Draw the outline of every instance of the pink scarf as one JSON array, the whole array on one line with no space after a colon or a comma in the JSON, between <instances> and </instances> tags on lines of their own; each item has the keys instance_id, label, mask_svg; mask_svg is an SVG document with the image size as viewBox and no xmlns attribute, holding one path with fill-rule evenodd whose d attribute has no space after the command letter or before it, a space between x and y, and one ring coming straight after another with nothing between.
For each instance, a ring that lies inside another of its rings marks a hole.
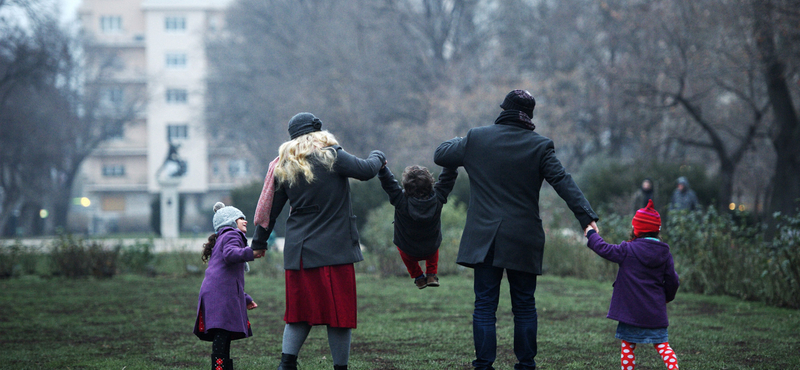
<instances>
[{"instance_id":1,"label":"pink scarf","mask_svg":"<svg viewBox=\"0 0 800 370\"><path fill-rule=\"evenodd\" d=\"M273 199L275 191L274 175L274 171L278 163L279 157L277 157L269 164L269 168L265 178L264 183L258 202L254 218L254 222L267 230L270 222L270 216Z\"/></svg>"}]
</instances>

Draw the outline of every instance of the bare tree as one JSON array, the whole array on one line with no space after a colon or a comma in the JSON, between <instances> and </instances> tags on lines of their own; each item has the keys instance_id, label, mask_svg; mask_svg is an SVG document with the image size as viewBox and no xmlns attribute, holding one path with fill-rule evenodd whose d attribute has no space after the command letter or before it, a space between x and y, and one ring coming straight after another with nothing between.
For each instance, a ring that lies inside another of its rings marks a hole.
<instances>
[{"instance_id":1,"label":"bare tree","mask_svg":"<svg viewBox=\"0 0 800 370\"><path fill-rule=\"evenodd\" d=\"M100 143L120 131L121 126L136 119L142 107L143 91L129 91L123 101L110 102L104 94L102 86L110 83L109 74L113 66L108 57L90 53L81 55L82 40L61 28L56 15L40 2L22 2L23 13L28 15L27 26L12 25L0 32L14 37L4 37L0 43L0 128L3 151L0 155L0 185L2 189L2 212L0 216L0 228L4 229L12 214L24 209L34 212L40 209L49 209L50 215L44 232L52 232L54 228L66 226L71 190L81 164ZM37 216L21 215L29 220Z\"/></svg>"},{"instance_id":2,"label":"bare tree","mask_svg":"<svg viewBox=\"0 0 800 370\"><path fill-rule=\"evenodd\" d=\"M771 139L777 155L773 183L773 190L769 209L774 212L781 212L785 214L794 214L800 197L800 125L796 107L788 81L791 77L797 81L800 64L800 49L797 45L800 34L796 26L800 18L797 1L752 1L754 20L753 30L757 52L761 59L760 69L764 76L767 93L775 121L775 129Z\"/></svg>"},{"instance_id":3,"label":"bare tree","mask_svg":"<svg viewBox=\"0 0 800 370\"><path fill-rule=\"evenodd\" d=\"M469 32L476 1L355 1L347 2L324 0L302 2L282 0L260 1L240 0L229 9L226 30L209 44L210 65L208 114L212 130L247 144L257 156L266 159L276 155L278 144L286 139L285 124L294 113L307 110L317 114L348 149L361 154L379 147L392 156L395 126L422 128L428 121L432 105L431 96L442 80L447 78L448 62L455 60L471 60L463 56L477 43Z\"/></svg>"}]
</instances>

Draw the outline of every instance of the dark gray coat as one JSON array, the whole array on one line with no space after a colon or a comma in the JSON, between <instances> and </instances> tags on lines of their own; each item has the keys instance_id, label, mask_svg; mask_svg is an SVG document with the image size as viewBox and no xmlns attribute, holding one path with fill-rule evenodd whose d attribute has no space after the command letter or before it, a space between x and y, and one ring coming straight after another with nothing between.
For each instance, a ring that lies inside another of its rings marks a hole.
<instances>
[{"instance_id":1,"label":"dark gray coat","mask_svg":"<svg viewBox=\"0 0 800 370\"><path fill-rule=\"evenodd\" d=\"M493 266L538 274L542 273L542 258L545 241L545 235L539 212L539 192L543 181L547 181L565 201L583 228L598 218L581 191L556 157L553 141L529 129L505 124L495 124L471 129L466 137L453 139L443 143L435 150L434 163L444 167L454 167L463 166L469 175L470 185L470 197L465 228L461 240L457 263L470 266L483 262L491 246L495 246Z\"/></svg>"},{"instance_id":2,"label":"dark gray coat","mask_svg":"<svg viewBox=\"0 0 800 370\"><path fill-rule=\"evenodd\" d=\"M378 173L384 191L388 194L390 203L395 206L393 243L404 252L414 257L421 258L427 257L435 253L441 245L442 238L441 227L441 214L443 206L447 201L447 197L452 190L457 177L457 169L445 168L434 185L434 193L426 199L407 197L403 189L387 166Z\"/></svg>"},{"instance_id":3,"label":"dark gray coat","mask_svg":"<svg viewBox=\"0 0 800 370\"><path fill-rule=\"evenodd\" d=\"M336 150L337 156L332 171L328 171L323 165L313 159L311 161L315 178L311 184L302 179L292 187L277 183L271 210L269 229L257 225L252 244L254 249L265 249L268 238L282 209L287 201L291 204L290 215L286 224L286 233L284 245L284 268L290 270L299 270L301 266L307 268L355 263L363 260L360 248L358 232L356 228L356 218L352 210L349 182L348 178L355 178L363 181L375 177L385 161L381 152L374 152L366 159L357 158L337 146L325 150Z\"/></svg>"}]
</instances>

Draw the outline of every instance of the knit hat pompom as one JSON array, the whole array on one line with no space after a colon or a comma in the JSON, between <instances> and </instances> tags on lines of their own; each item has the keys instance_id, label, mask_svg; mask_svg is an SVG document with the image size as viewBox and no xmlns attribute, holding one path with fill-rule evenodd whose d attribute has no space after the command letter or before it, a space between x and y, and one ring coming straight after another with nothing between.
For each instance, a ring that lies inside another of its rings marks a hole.
<instances>
[{"instance_id":1,"label":"knit hat pompom","mask_svg":"<svg viewBox=\"0 0 800 370\"><path fill-rule=\"evenodd\" d=\"M652 199L650 199L646 207L638 210L633 218L632 223L634 231L634 235L639 236L645 233L650 233L659 232L661 228L661 220L660 215L654 208Z\"/></svg>"},{"instance_id":2,"label":"knit hat pompom","mask_svg":"<svg viewBox=\"0 0 800 370\"><path fill-rule=\"evenodd\" d=\"M500 107L506 110L512 109L521 111L528 115L528 117L532 118L532 114L535 107L535 100L531 94L525 90L517 89L508 93L504 99Z\"/></svg>"},{"instance_id":3,"label":"knit hat pompom","mask_svg":"<svg viewBox=\"0 0 800 370\"><path fill-rule=\"evenodd\" d=\"M237 228L237 220L241 218L246 219L245 215L237 208L230 206L226 206L221 202L216 202L213 208L215 212L212 221L215 232L219 232L220 229L224 227L229 226L233 228Z\"/></svg>"}]
</instances>

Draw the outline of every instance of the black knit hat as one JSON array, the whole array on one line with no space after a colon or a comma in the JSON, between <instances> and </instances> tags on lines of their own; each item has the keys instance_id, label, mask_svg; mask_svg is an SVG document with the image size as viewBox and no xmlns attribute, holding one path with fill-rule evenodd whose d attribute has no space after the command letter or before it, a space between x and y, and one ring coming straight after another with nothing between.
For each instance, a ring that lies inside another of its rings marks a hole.
<instances>
[{"instance_id":1,"label":"black knit hat","mask_svg":"<svg viewBox=\"0 0 800 370\"><path fill-rule=\"evenodd\" d=\"M505 110L509 110L509 109L522 111L531 117L535 106L535 100L531 94L528 91L516 89L508 93L500 106Z\"/></svg>"},{"instance_id":2,"label":"black knit hat","mask_svg":"<svg viewBox=\"0 0 800 370\"><path fill-rule=\"evenodd\" d=\"M298 137L312 132L321 131L322 121L311 113L305 112L297 114L291 118L288 125L288 129L291 139L294 139Z\"/></svg>"}]
</instances>

